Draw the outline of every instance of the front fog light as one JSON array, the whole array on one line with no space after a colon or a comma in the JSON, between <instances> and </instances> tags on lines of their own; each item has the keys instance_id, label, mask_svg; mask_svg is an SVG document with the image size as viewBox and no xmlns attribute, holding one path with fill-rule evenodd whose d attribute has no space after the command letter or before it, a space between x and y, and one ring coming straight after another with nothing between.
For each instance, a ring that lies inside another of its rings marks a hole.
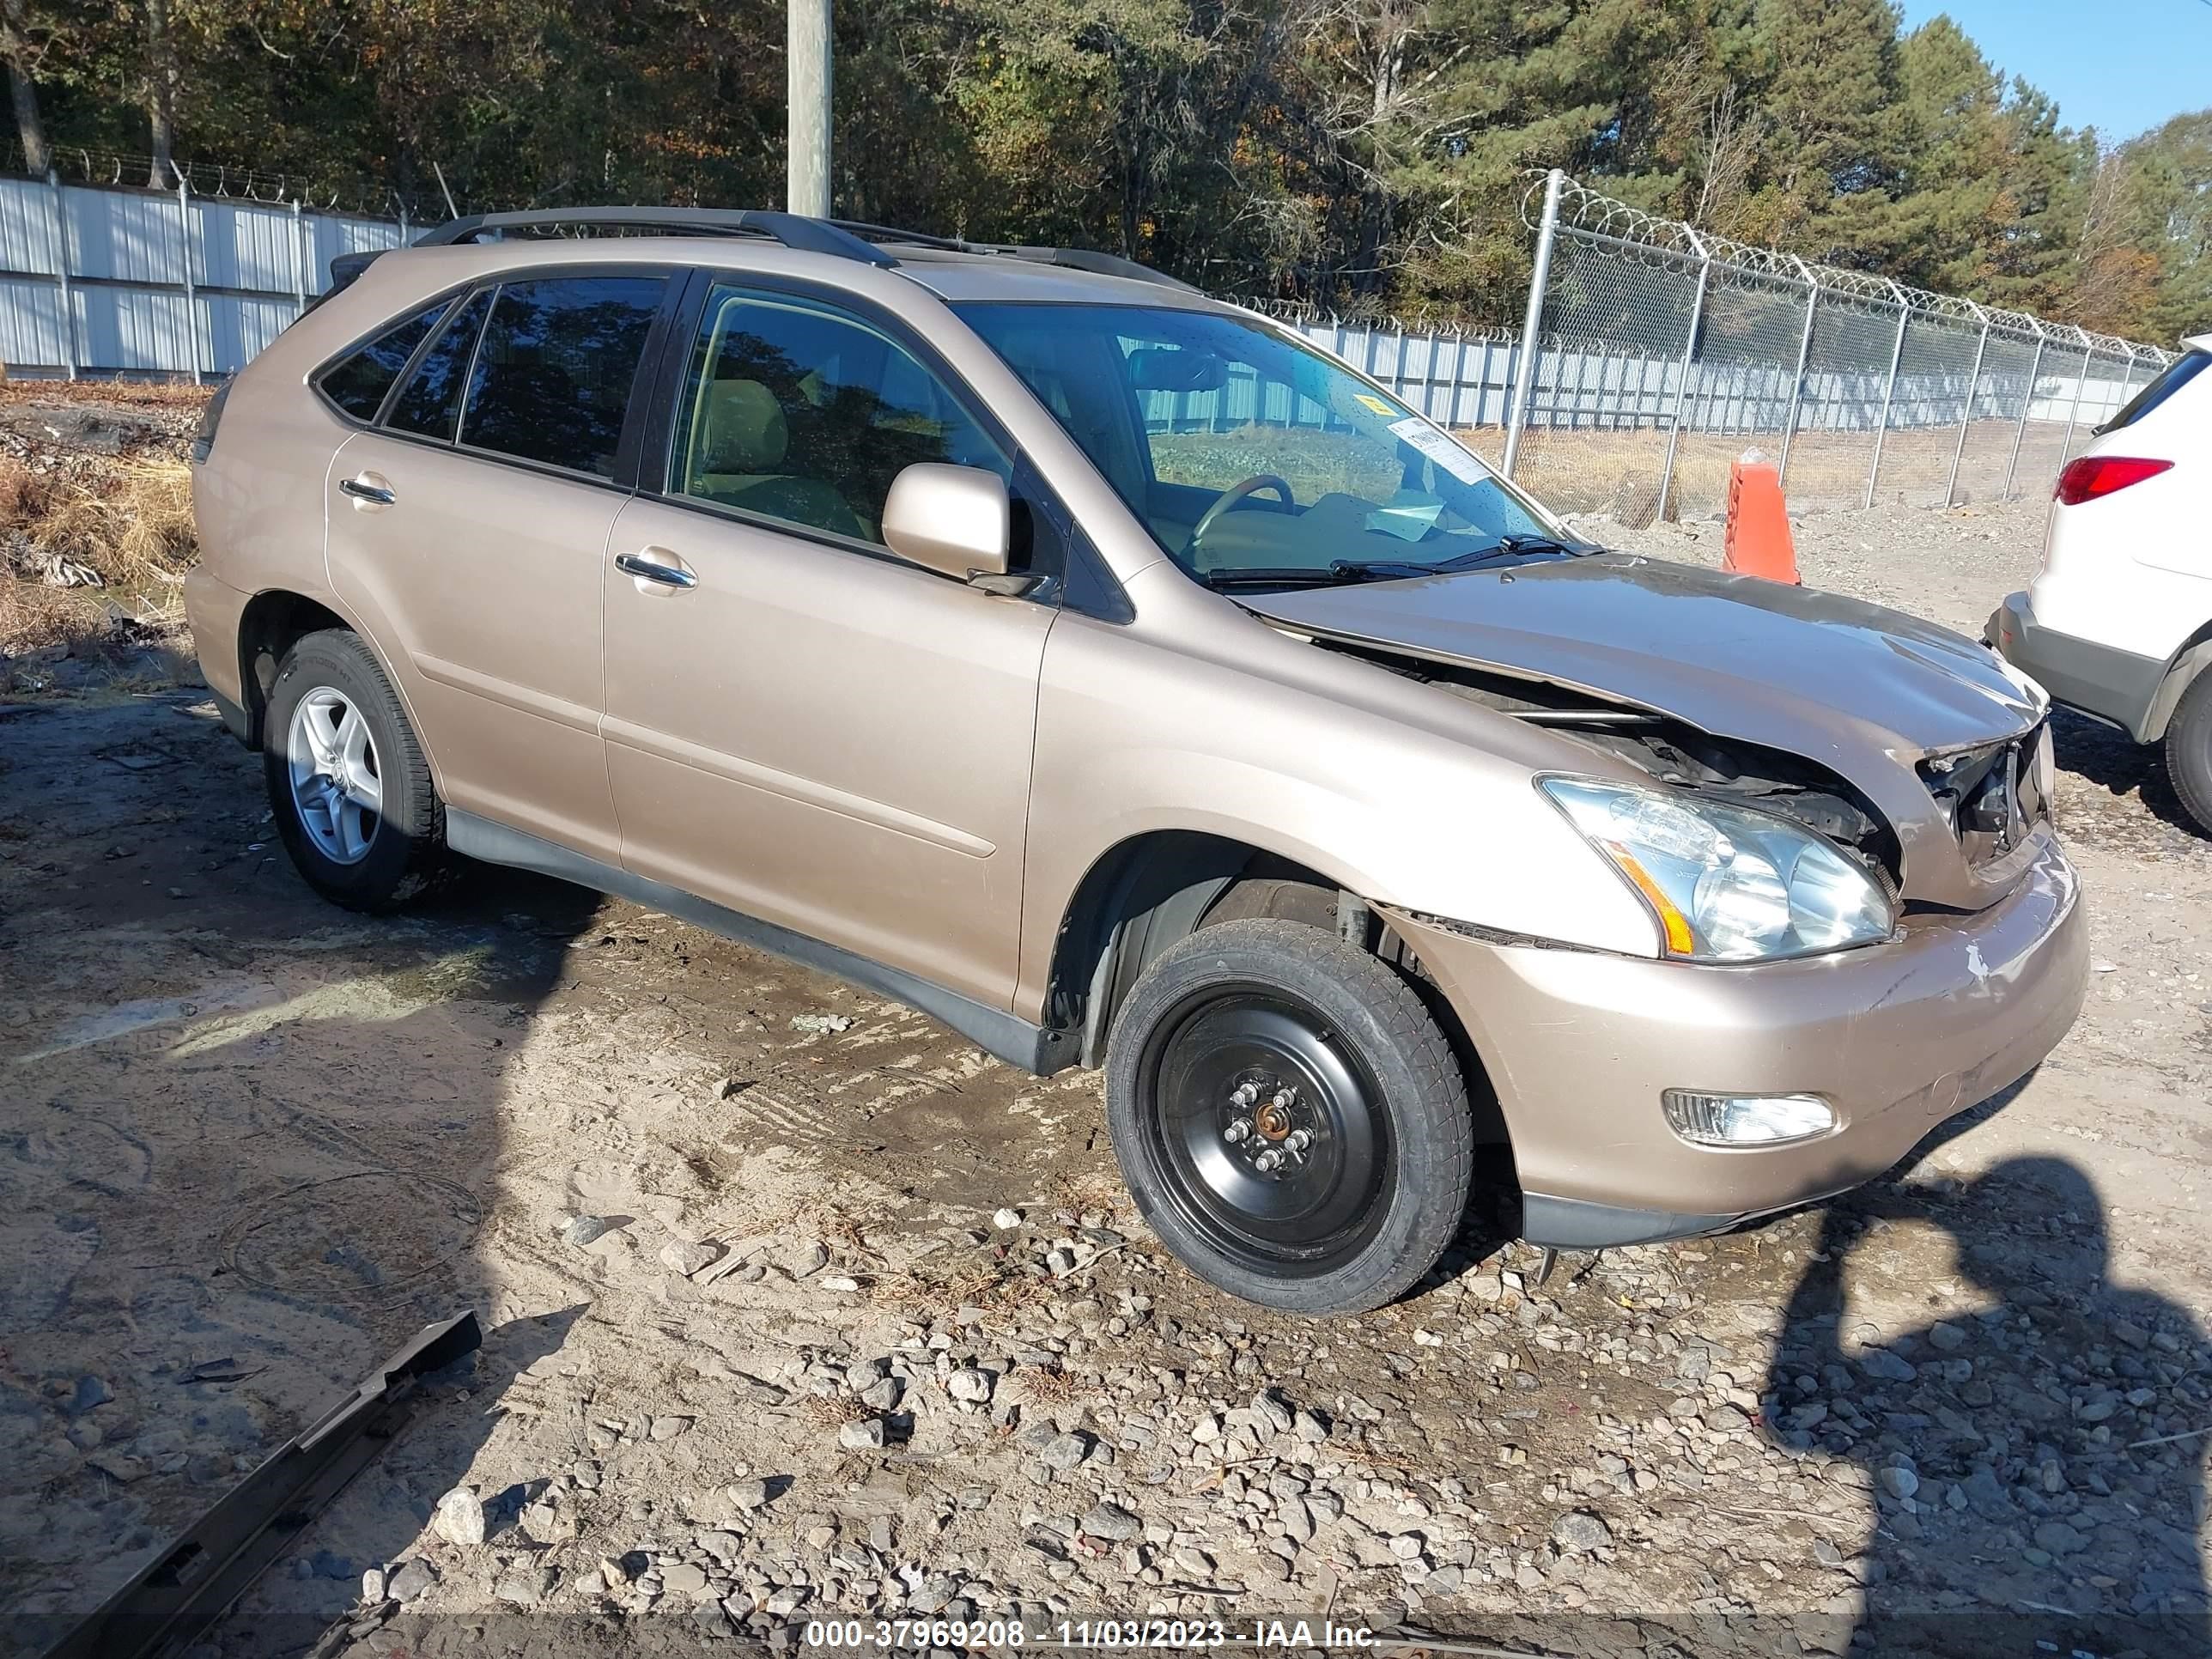
<instances>
[{"instance_id":1,"label":"front fog light","mask_svg":"<svg viewBox=\"0 0 2212 1659\"><path fill-rule=\"evenodd\" d=\"M1759 1096L1725 1095L1672 1089L1662 1091L1662 1106L1668 1125L1680 1138L1693 1144L1720 1146L1764 1146L1806 1139L1827 1133L1836 1126L1833 1110L1825 1100L1813 1095Z\"/></svg>"}]
</instances>

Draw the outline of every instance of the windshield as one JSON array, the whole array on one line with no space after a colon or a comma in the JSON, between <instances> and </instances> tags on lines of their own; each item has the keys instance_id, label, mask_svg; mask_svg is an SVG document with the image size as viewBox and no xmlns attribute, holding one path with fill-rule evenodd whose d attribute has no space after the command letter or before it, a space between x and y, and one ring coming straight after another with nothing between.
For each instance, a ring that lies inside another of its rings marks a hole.
<instances>
[{"instance_id":1,"label":"windshield","mask_svg":"<svg viewBox=\"0 0 2212 1659\"><path fill-rule=\"evenodd\" d=\"M1219 313L1147 307L972 303L957 308L1050 410L1171 557L1196 576L1216 582L1345 579L1517 554L1516 537L1561 553L1548 539L1562 533L1443 430L1319 351L1257 320Z\"/></svg>"}]
</instances>

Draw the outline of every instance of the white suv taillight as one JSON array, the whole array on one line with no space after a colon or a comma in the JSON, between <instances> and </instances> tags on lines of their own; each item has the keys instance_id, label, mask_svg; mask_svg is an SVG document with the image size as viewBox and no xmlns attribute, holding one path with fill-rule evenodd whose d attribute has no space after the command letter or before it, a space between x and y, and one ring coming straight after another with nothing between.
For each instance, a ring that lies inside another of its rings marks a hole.
<instances>
[{"instance_id":1,"label":"white suv taillight","mask_svg":"<svg viewBox=\"0 0 2212 1659\"><path fill-rule=\"evenodd\" d=\"M2056 498L2060 504L2075 505L2110 495L2171 469L2174 463L2165 459L2087 454L2071 462L2063 471L2057 483Z\"/></svg>"}]
</instances>

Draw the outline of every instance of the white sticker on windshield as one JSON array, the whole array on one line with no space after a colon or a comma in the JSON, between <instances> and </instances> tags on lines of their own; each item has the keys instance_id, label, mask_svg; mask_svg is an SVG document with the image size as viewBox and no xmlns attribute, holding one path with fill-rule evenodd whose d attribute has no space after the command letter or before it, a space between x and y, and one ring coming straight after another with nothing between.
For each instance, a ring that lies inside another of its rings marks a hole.
<instances>
[{"instance_id":1,"label":"white sticker on windshield","mask_svg":"<svg viewBox=\"0 0 2212 1659\"><path fill-rule=\"evenodd\" d=\"M1387 429L1462 482L1472 484L1484 481L1487 475L1481 464L1443 432L1419 416L1409 416L1392 423Z\"/></svg>"}]
</instances>

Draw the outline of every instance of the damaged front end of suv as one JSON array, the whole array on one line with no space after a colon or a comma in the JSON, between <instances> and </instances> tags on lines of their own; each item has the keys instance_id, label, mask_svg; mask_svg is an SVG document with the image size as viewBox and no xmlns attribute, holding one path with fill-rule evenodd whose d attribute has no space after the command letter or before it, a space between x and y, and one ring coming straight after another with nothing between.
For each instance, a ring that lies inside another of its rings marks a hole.
<instances>
[{"instance_id":1,"label":"damaged front end of suv","mask_svg":"<svg viewBox=\"0 0 2212 1659\"><path fill-rule=\"evenodd\" d=\"M1523 1202L1523 1236L1540 1243L1594 1247L1704 1233L1838 1191L1881 1172L1944 1118L2014 1084L2053 1046L2078 1009L2086 964L2075 878L2052 832L2047 704L2038 690L1972 642L1911 618L1848 599L1629 555L1581 550L1498 570L1239 595L1239 603L1293 637L1547 733L1554 757L1530 781L1644 905L1655 939L1648 957L1485 927L1479 919L1391 910L1389 920L1466 1024L1498 1093Z\"/></svg>"}]
</instances>

